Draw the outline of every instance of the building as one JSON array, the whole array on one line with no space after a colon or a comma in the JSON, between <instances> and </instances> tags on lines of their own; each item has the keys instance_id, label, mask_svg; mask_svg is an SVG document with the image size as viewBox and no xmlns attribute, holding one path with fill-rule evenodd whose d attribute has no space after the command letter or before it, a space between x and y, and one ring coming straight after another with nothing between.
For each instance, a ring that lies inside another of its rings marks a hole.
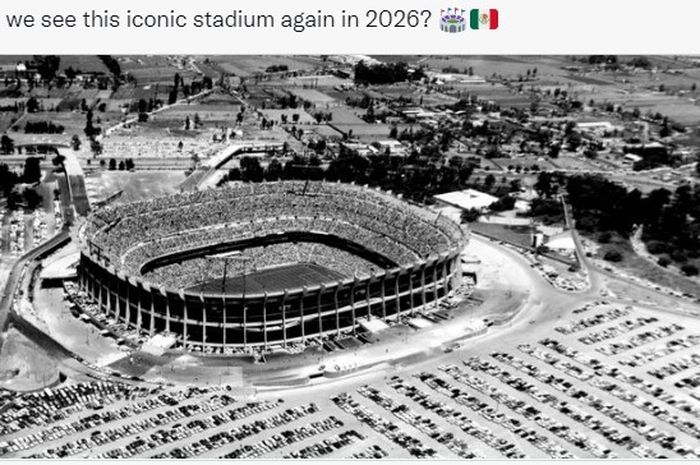
<instances>
[{"instance_id":1,"label":"building","mask_svg":"<svg viewBox=\"0 0 700 465\"><path fill-rule=\"evenodd\" d=\"M197 230L184 229L172 249L163 249L163 238L158 231L140 234L138 245L122 237L129 231L140 228L139 221L148 226L163 224L163 233L172 234L173 220L151 222L155 218L165 218L170 210L168 200L163 200L152 211L144 205L117 205L93 214L81 231L82 242L78 278L81 289L97 302L104 313L147 335L172 334L182 347L203 350L218 350L283 347L325 337L356 333L362 319L388 321L423 310L434 309L458 287L461 277L459 255L466 244L466 235L459 225L439 214L406 203L388 194L363 187L331 183L278 182L236 186L225 190L198 192L190 195L192 203L183 202L182 196L172 196L178 217L187 219L202 209L202 203L219 202L241 226L220 231L229 218L212 218L212 229L204 224ZM339 278L302 286L284 286L262 291L246 290L244 273L243 291L228 291L224 282L220 291L155 285L143 276L148 270L174 263L181 264L190 259L271 244L304 242L329 245L377 263L379 269L368 274ZM396 258L391 252L397 247L435 251L414 261ZM377 229L397 234L404 228L417 231L395 242ZM251 218L242 220L240 204L247 201ZM376 214L378 207L391 223L380 224ZM202 237L208 235L214 238L207 242ZM439 240L440 247L428 245ZM385 251L378 243L386 244Z\"/></svg>"},{"instance_id":2,"label":"building","mask_svg":"<svg viewBox=\"0 0 700 465\"><path fill-rule=\"evenodd\" d=\"M465 210L475 209L481 211L487 210L490 206L490 205L499 200L497 197L472 189L466 189L461 191L456 191L438 195L434 197L438 204L452 206Z\"/></svg>"}]
</instances>

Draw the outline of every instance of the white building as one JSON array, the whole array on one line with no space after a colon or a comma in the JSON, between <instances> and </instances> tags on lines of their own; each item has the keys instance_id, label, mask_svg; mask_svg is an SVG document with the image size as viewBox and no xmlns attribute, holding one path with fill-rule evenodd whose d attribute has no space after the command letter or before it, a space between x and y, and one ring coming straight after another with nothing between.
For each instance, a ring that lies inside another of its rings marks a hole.
<instances>
[{"instance_id":1,"label":"white building","mask_svg":"<svg viewBox=\"0 0 700 465\"><path fill-rule=\"evenodd\" d=\"M446 205L457 207L464 210L474 209L481 210L486 210L495 202L499 200L498 198L489 194L472 189L466 189L461 191L457 191L436 195L435 198L437 202Z\"/></svg>"}]
</instances>

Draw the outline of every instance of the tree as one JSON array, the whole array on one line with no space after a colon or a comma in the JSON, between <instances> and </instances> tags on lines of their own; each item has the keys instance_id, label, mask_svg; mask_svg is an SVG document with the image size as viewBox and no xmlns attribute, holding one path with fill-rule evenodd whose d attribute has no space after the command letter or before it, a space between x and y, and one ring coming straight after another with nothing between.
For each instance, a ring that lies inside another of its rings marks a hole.
<instances>
[{"instance_id":1,"label":"tree","mask_svg":"<svg viewBox=\"0 0 700 465\"><path fill-rule=\"evenodd\" d=\"M665 120L659 132L659 137L664 138L668 137L672 135L672 130L668 122L668 120Z\"/></svg>"},{"instance_id":2,"label":"tree","mask_svg":"<svg viewBox=\"0 0 700 465\"><path fill-rule=\"evenodd\" d=\"M14 188L19 181L19 177L14 171L10 170L6 164L0 164L0 195L1 195L7 198Z\"/></svg>"},{"instance_id":3,"label":"tree","mask_svg":"<svg viewBox=\"0 0 700 465\"><path fill-rule=\"evenodd\" d=\"M101 132L100 128L94 126L93 121L93 114L92 110L88 110L86 116L86 125L84 129L84 133L88 138L92 138L97 135Z\"/></svg>"},{"instance_id":4,"label":"tree","mask_svg":"<svg viewBox=\"0 0 700 465\"><path fill-rule=\"evenodd\" d=\"M233 168L228 171L228 176L227 176L229 181L240 181L241 179L241 172L239 168Z\"/></svg>"},{"instance_id":5,"label":"tree","mask_svg":"<svg viewBox=\"0 0 700 465\"><path fill-rule=\"evenodd\" d=\"M281 180L283 173L283 167L280 161L276 159L270 160L270 162L265 173L265 179L268 181L272 181Z\"/></svg>"},{"instance_id":6,"label":"tree","mask_svg":"<svg viewBox=\"0 0 700 465\"><path fill-rule=\"evenodd\" d=\"M91 139L90 143L92 154L96 157L102 154L103 150L103 146L102 145L99 141L95 139Z\"/></svg>"},{"instance_id":7,"label":"tree","mask_svg":"<svg viewBox=\"0 0 700 465\"><path fill-rule=\"evenodd\" d=\"M14 142L10 137L4 134L0 138L0 152L4 154L10 154L14 153L15 149Z\"/></svg>"},{"instance_id":8,"label":"tree","mask_svg":"<svg viewBox=\"0 0 700 465\"><path fill-rule=\"evenodd\" d=\"M561 147L558 145L552 145L549 150L548 154L550 158L554 158L554 159L558 158L561 150Z\"/></svg>"},{"instance_id":9,"label":"tree","mask_svg":"<svg viewBox=\"0 0 700 465\"><path fill-rule=\"evenodd\" d=\"M39 101L38 100L35 96L32 96L27 100L26 105L26 109L28 113L35 113L39 111L40 109Z\"/></svg>"},{"instance_id":10,"label":"tree","mask_svg":"<svg viewBox=\"0 0 700 465\"><path fill-rule=\"evenodd\" d=\"M403 62L385 64L383 63L368 65L362 60L354 67L355 77L355 83L360 84L389 84L411 80L413 81L422 79L426 76L422 69L409 70L408 65Z\"/></svg>"},{"instance_id":11,"label":"tree","mask_svg":"<svg viewBox=\"0 0 700 465\"><path fill-rule=\"evenodd\" d=\"M76 151L80 150L81 145L81 141L79 136L76 134L72 137L71 141L71 145L74 151Z\"/></svg>"},{"instance_id":12,"label":"tree","mask_svg":"<svg viewBox=\"0 0 700 465\"><path fill-rule=\"evenodd\" d=\"M121 68L118 60L114 58L110 55L96 55L103 63L112 74L115 80L115 85L121 76Z\"/></svg>"},{"instance_id":13,"label":"tree","mask_svg":"<svg viewBox=\"0 0 700 465\"><path fill-rule=\"evenodd\" d=\"M125 166L126 170L130 171L134 170L135 166L134 162L132 158L129 158L125 160Z\"/></svg>"},{"instance_id":14,"label":"tree","mask_svg":"<svg viewBox=\"0 0 700 465\"><path fill-rule=\"evenodd\" d=\"M489 207L491 211L498 212L512 210L515 206L516 199L509 195L505 195L495 202L490 205Z\"/></svg>"},{"instance_id":15,"label":"tree","mask_svg":"<svg viewBox=\"0 0 700 465\"><path fill-rule=\"evenodd\" d=\"M697 276L699 273L698 267L694 265L690 264L684 264L681 268L681 270L685 275L690 276Z\"/></svg>"},{"instance_id":16,"label":"tree","mask_svg":"<svg viewBox=\"0 0 700 465\"><path fill-rule=\"evenodd\" d=\"M40 163L41 159L37 157L30 157L25 160L24 169L22 177L22 181L29 184L38 183L41 178L41 172Z\"/></svg>"},{"instance_id":17,"label":"tree","mask_svg":"<svg viewBox=\"0 0 700 465\"><path fill-rule=\"evenodd\" d=\"M118 170L123 171L125 170L126 166L125 167L125 162L122 160L121 160L118 165Z\"/></svg>"},{"instance_id":18,"label":"tree","mask_svg":"<svg viewBox=\"0 0 700 465\"><path fill-rule=\"evenodd\" d=\"M617 263L622 261L623 257L621 253L617 250L613 249L608 251L604 254L604 260Z\"/></svg>"},{"instance_id":19,"label":"tree","mask_svg":"<svg viewBox=\"0 0 700 465\"><path fill-rule=\"evenodd\" d=\"M593 160L597 159L598 155L598 153L596 150L590 149L586 149L583 154L587 158Z\"/></svg>"},{"instance_id":20,"label":"tree","mask_svg":"<svg viewBox=\"0 0 700 465\"><path fill-rule=\"evenodd\" d=\"M53 166L58 167L63 167L65 160L65 156L64 156L60 154L56 154L52 161Z\"/></svg>"},{"instance_id":21,"label":"tree","mask_svg":"<svg viewBox=\"0 0 700 465\"><path fill-rule=\"evenodd\" d=\"M109 161L108 169L112 171L116 169L117 165L117 163L115 159L113 158L112 157Z\"/></svg>"},{"instance_id":22,"label":"tree","mask_svg":"<svg viewBox=\"0 0 700 465\"><path fill-rule=\"evenodd\" d=\"M492 189L494 185L496 180L494 175L493 174L489 174L485 177L484 182L484 187L488 192Z\"/></svg>"},{"instance_id":23,"label":"tree","mask_svg":"<svg viewBox=\"0 0 700 465\"><path fill-rule=\"evenodd\" d=\"M474 208L469 208L471 209L462 210L461 217L462 222L465 223L472 223L477 221L481 215L480 211Z\"/></svg>"},{"instance_id":24,"label":"tree","mask_svg":"<svg viewBox=\"0 0 700 465\"><path fill-rule=\"evenodd\" d=\"M628 64L633 67L638 68L648 69L651 67L651 63L647 57L636 57L631 60L630 60Z\"/></svg>"},{"instance_id":25,"label":"tree","mask_svg":"<svg viewBox=\"0 0 700 465\"><path fill-rule=\"evenodd\" d=\"M249 156L245 156L240 160L241 180L245 182L260 182L263 180L264 172L261 166L258 158Z\"/></svg>"},{"instance_id":26,"label":"tree","mask_svg":"<svg viewBox=\"0 0 700 465\"><path fill-rule=\"evenodd\" d=\"M54 79L58 70L60 66L60 57L53 55L35 55L34 58L37 67L37 71L40 75L43 80L48 82Z\"/></svg>"}]
</instances>

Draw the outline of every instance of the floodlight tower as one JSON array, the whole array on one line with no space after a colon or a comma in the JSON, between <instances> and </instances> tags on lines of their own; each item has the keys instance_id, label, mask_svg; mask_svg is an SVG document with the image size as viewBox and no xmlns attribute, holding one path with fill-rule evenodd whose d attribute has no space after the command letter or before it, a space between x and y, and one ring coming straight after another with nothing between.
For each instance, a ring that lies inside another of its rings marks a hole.
<instances>
[{"instance_id":1,"label":"floodlight tower","mask_svg":"<svg viewBox=\"0 0 700 465\"><path fill-rule=\"evenodd\" d=\"M243 255L240 251L235 251L216 255L207 256L208 259L216 259L223 260L224 264L224 268L221 289L222 299L225 294L226 288L227 270L229 261L239 261L243 262L243 272L242 276L243 280L242 298L243 314L243 330L244 348L247 347L247 310L245 298L246 296L246 280L247 268L246 264L253 259L251 257ZM225 302L224 300L222 309L224 326L223 331L224 346L226 342L226 320L227 312Z\"/></svg>"}]
</instances>

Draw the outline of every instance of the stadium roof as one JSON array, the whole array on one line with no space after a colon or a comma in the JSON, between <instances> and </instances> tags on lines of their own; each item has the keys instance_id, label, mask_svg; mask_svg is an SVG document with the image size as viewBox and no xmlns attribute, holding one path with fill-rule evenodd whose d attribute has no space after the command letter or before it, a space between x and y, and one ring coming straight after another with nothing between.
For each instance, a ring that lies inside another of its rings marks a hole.
<instances>
[{"instance_id":1,"label":"stadium roof","mask_svg":"<svg viewBox=\"0 0 700 465\"><path fill-rule=\"evenodd\" d=\"M474 208L480 210L487 208L492 204L498 200L498 198L486 193L481 192L473 189L467 189L460 191L456 191L438 195L435 196L435 199L444 203L466 210Z\"/></svg>"}]
</instances>

